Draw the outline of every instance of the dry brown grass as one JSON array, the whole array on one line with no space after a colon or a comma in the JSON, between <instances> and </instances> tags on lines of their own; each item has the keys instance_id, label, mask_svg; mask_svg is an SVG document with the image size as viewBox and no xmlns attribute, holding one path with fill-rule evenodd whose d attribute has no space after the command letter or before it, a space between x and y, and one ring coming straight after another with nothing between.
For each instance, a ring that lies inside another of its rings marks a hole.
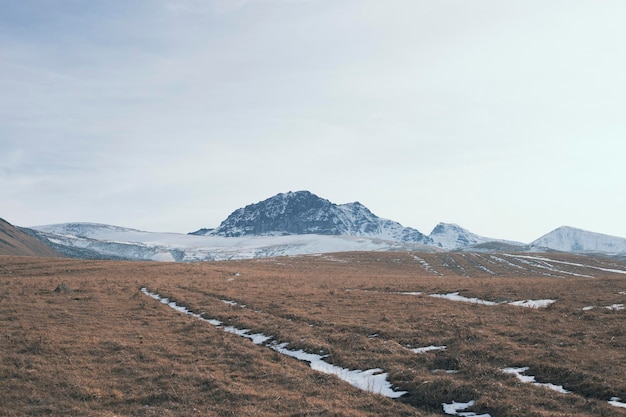
<instances>
[{"instance_id":1,"label":"dry brown grass","mask_svg":"<svg viewBox=\"0 0 626 417\"><path fill-rule=\"evenodd\" d=\"M497 416L621 416L626 411L606 404L613 395L626 400L626 311L609 311L602 306L626 302L626 276L572 266L562 268L595 278L540 276L545 270L529 267L527 271L489 261L489 255L457 254L416 254L441 275L430 272L409 253L351 253L242 261L178 264L0 257L0 415L157 416L417 416L441 414L441 402L476 400L475 410ZM327 353L331 362L350 369L384 368L394 386L410 392L396 401L358 390L330 375L318 374L305 364L180 313L140 293L144 286L210 318L270 335L294 348ZM557 303L541 311L506 305L484 306L433 298L426 294L452 292L488 300L557 299ZM508 366L527 366L538 381L563 385L574 393L566 395L521 382L500 370ZM586 257L550 255L553 259L604 267L626 266ZM444 351L415 354L406 347L447 345ZM66 293L53 291L63 282L72 290ZM231 300L247 307L227 305L220 300ZM399 294L408 291L422 291L422 296ZM436 371L449 369L459 370L455 375ZM581 309L588 305L599 306L588 312Z\"/></svg>"}]
</instances>

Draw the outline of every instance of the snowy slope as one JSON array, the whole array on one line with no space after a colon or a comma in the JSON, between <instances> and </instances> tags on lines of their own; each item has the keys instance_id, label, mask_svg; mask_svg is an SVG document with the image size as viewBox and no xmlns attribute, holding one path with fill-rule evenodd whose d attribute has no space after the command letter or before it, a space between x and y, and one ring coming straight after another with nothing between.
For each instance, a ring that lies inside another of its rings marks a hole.
<instances>
[{"instance_id":1,"label":"snowy slope","mask_svg":"<svg viewBox=\"0 0 626 417\"><path fill-rule=\"evenodd\" d=\"M600 252L612 254L626 253L626 238L617 237L588 231L571 227L563 226L551 232L532 242L529 246L533 249L549 249L568 252Z\"/></svg>"},{"instance_id":2,"label":"snowy slope","mask_svg":"<svg viewBox=\"0 0 626 417\"><path fill-rule=\"evenodd\" d=\"M480 236L473 233L455 224L445 223L439 223L433 230L428 237L433 241L433 244L447 250L452 250L474 245L484 244L490 242L495 242L513 245L522 245L521 243L508 241Z\"/></svg>"},{"instance_id":3,"label":"snowy slope","mask_svg":"<svg viewBox=\"0 0 626 417\"><path fill-rule=\"evenodd\" d=\"M78 249L100 254L106 258L164 261L189 261L212 260L247 259L278 256L353 251L432 251L437 249L431 247L409 242L397 242L365 237L326 235L245 236L237 237L211 236L199 236L186 234L146 232L114 226L89 223L70 223L32 227L45 239L57 245L72 249Z\"/></svg>"},{"instance_id":4,"label":"snowy slope","mask_svg":"<svg viewBox=\"0 0 626 417\"><path fill-rule=\"evenodd\" d=\"M232 237L304 234L357 236L404 242L431 244L432 240L417 230L403 226L395 221L379 218L363 205L358 202L338 205L307 191L299 191L278 194L268 199L236 210L216 229L202 229L191 234Z\"/></svg>"}]
</instances>

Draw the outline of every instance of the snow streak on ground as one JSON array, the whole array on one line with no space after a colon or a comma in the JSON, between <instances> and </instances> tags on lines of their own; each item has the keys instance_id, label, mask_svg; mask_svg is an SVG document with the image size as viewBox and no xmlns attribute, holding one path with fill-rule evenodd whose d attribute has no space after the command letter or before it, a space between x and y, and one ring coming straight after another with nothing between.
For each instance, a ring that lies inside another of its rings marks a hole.
<instances>
[{"instance_id":1,"label":"snow streak on ground","mask_svg":"<svg viewBox=\"0 0 626 417\"><path fill-rule=\"evenodd\" d=\"M614 311L618 311L625 310L626 308L624 304L614 304L612 305L603 307L606 309ZM582 308L583 311L589 311L595 308L595 306L587 306Z\"/></svg>"},{"instance_id":2,"label":"snow streak on ground","mask_svg":"<svg viewBox=\"0 0 626 417\"><path fill-rule=\"evenodd\" d=\"M621 274L626 274L626 270L599 267L595 266L577 263L550 259L545 257L525 255L502 254L505 256L516 258L523 263L523 259L534 261L538 261L538 263L532 262L530 264L541 268L550 269L556 272L563 273L575 276L587 277L592 278L592 276L574 273L558 269L550 264L552 263L592 269L607 272Z\"/></svg>"},{"instance_id":3,"label":"snow streak on ground","mask_svg":"<svg viewBox=\"0 0 626 417\"><path fill-rule=\"evenodd\" d=\"M459 292L452 292L454 293L442 294L431 294L430 297L439 298L444 298L449 300L456 301L493 306L503 304L505 304L530 308L544 308L557 301L552 299L530 300L523 300L511 302L503 302L501 303L474 298L466 297L459 295Z\"/></svg>"},{"instance_id":4,"label":"snow streak on ground","mask_svg":"<svg viewBox=\"0 0 626 417\"><path fill-rule=\"evenodd\" d=\"M470 401L466 403L458 402L453 402L451 403L442 403L444 413L450 415L454 415L466 417L491 417L490 414L483 414L479 415L473 412L466 412L462 411L473 406L475 403L475 401Z\"/></svg>"},{"instance_id":5,"label":"snow streak on ground","mask_svg":"<svg viewBox=\"0 0 626 417\"><path fill-rule=\"evenodd\" d=\"M167 305L177 311L207 322L217 327L221 327L227 332L250 339L254 343L258 345L266 346L282 354L304 361L309 362L311 368L317 371L338 376L341 379L360 389L382 395L391 398L398 398L408 392L404 391L395 391L387 380L387 374L380 369L358 370L351 370L333 365L323 361L326 356L304 352L303 350L293 350L287 349L287 343L279 343L276 341L270 341L274 338L260 333L250 334L250 329L239 329L232 326L222 327L222 323L218 320L204 318L199 314L192 312L185 307L179 305L175 302L163 297L159 294L148 291L145 287L140 290L146 295L162 303Z\"/></svg>"},{"instance_id":6,"label":"snow streak on ground","mask_svg":"<svg viewBox=\"0 0 626 417\"><path fill-rule=\"evenodd\" d=\"M521 367L519 368L507 368L503 369L503 373L514 375L523 383L531 383L534 385L547 388L555 391L560 393L567 394L572 393L562 387L564 386L547 383L540 383L536 382L534 376L530 376L522 375L530 368L526 367ZM621 399L617 397L613 397L608 403L613 406L622 408L626 408L626 403L621 402Z\"/></svg>"},{"instance_id":7,"label":"snow streak on ground","mask_svg":"<svg viewBox=\"0 0 626 417\"><path fill-rule=\"evenodd\" d=\"M590 268L595 268L589 266L560 261L556 261L551 259L541 257L533 256L516 255L506 254L502 255L513 258L524 264L549 271L554 273L589 278L593 278L593 276L575 273L567 271L557 268L553 265L551 263L565 264L575 266Z\"/></svg>"},{"instance_id":8,"label":"snow streak on ground","mask_svg":"<svg viewBox=\"0 0 626 417\"><path fill-rule=\"evenodd\" d=\"M543 387L565 394L572 393L569 391L564 389L563 386L559 386L549 383L540 383L536 382L534 376L530 376L522 375L530 368L526 367L521 367L519 368L507 368L503 369L503 373L514 375L523 383L533 383L534 385Z\"/></svg>"},{"instance_id":9,"label":"snow streak on ground","mask_svg":"<svg viewBox=\"0 0 626 417\"><path fill-rule=\"evenodd\" d=\"M487 273L491 275L498 275L480 262L483 262L490 263L490 262L486 260L481 256L477 254L470 254L467 256L470 256L473 260L475 262L473 266L478 269L482 270ZM466 254L462 254L463 257L467 257Z\"/></svg>"},{"instance_id":10,"label":"snow streak on ground","mask_svg":"<svg viewBox=\"0 0 626 417\"><path fill-rule=\"evenodd\" d=\"M431 294L430 297L439 298L443 298L454 301L458 301L470 303L480 304L493 306L499 304L491 301L482 300L477 298L470 298L459 295L459 292L452 292L454 293L442 294Z\"/></svg>"},{"instance_id":11,"label":"snow streak on ground","mask_svg":"<svg viewBox=\"0 0 626 417\"><path fill-rule=\"evenodd\" d=\"M418 262L423 266L426 271L430 272L435 275L439 276L443 276L443 274L433 269L430 264L423 259L413 254L411 256Z\"/></svg>"},{"instance_id":12,"label":"snow streak on ground","mask_svg":"<svg viewBox=\"0 0 626 417\"><path fill-rule=\"evenodd\" d=\"M621 399L617 397L613 397L609 402L609 404L613 406L622 408L626 408L626 403L621 402Z\"/></svg>"},{"instance_id":13,"label":"snow streak on ground","mask_svg":"<svg viewBox=\"0 0 626 417\"><path fill-rule=\"evenodd\" d=\"M556 301L556 300L547 299L544 299L540 300L525 300L507 303L510 305L519 306L538 309L536 308L545 308L547 307Z\"/></svg>"},{"instance_id":14,"label":"snow streak on ground","mask_svg":"<svg viewBox=\"0 0 626 417\"><path fill-rule=\"evenodd\" d=\"M441 351L446 349L446 346L436 346L432 345L431 346L416 348L410 349L412 352L417 353L423 353L431 351Z\"/></svg>"},{"instance_id":15,"label":"snow streak on ground","mask_svg":"<svg viewBox=\"0 0 626 417\"><path fill-rule=\"evenodd\" d=\"M508 266L516 269L525 271L527 269L526 268L508 261L504 259L497 256L491 255L491 258L498 262L502 263Z\"/></svg>"}]
</instances>

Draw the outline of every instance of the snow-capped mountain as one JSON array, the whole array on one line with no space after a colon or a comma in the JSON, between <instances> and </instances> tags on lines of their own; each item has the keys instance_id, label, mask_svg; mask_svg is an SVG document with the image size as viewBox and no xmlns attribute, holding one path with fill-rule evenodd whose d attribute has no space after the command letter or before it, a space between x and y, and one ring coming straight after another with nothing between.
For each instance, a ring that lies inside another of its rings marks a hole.
<instances>
[{"instance_id":1,"label":"snow-capped mountain","mask_svg":"<svg viewBox=\"0 0 626 417\"><path fill-rule=\"evenodd\" d=\"M400 242L409 242L432 245L432 241L418 230L403 226L397 222L380 218L358 202L338 205L307 191L298 191L278 194L266 200L236 210L216 229L202 229L190 234L199 235L232 237L253 236L299 235L306 234L353 236L367 237Z\"/></svg>"},{"instance_id":2,"label":"snow-capped mountain","mask_svg":"<svg viewBox=\"0 0 626 417\"><path fill-rule=\"evenodd\" d=\"M439 223L432 231L428 237L433 241L433 244L447 250L452 250L470 246L484 244L490 242L495 242L513 245L522 245L522 243L490 238L477 235L455 224L445 223Z\"/></svg>"},{"instance_id":3,"label":"snow-capped mountain","mask_svg":"<svg viewBox=\"0 0 626 417\"><path fill-rule=\"evenodd\" d=\"M359 202L338 205L306 191L279 194L266 200L236 210L215 229L201 229L191 234L157 233L95 223L71 223L32 227L29 233L66 256L93 259L127 259L169 261L189 261L239 259L348 251L428 251L457 250L481 252L507 252L555 250L568 252L603 253L618 257L626 255L626 239L565 227L557 229L527 245L521 243L489 238L477 235L455 224L439 223L428 236L394 221L380 218Z\"/></svg>"},{"instance_id":4,"label":"snow-capped mountain","mask_svg":"<svg viewBox=\"0 0 626 417\"><path fill-rule=\"evenodd\" d=\"M564 226L558 228L534 241L529 245L531 249L550 249L559 251L583 253L588 252L600 252L610 254L626 253L626 238L617 237L588 231L583 230L571 227Z\"/></svg>"},{"instance_id":5,"label":"snow-capped mountain","mask_svg":"<svg viewBox=\"0 0 626 417\"><path fill-rule=\"evenodd\" d=\"M32 227L38 238L67 256L92 259L119 259L165 261L201 261L262 258L266 257L352 251L437 251L435 247L409 242L397 242L366 237L309 234L303 235L226 237L222 236L202 236L186 234L148 232L114 226L90 223L69 223Z\"/></svg>"}]
</instances>

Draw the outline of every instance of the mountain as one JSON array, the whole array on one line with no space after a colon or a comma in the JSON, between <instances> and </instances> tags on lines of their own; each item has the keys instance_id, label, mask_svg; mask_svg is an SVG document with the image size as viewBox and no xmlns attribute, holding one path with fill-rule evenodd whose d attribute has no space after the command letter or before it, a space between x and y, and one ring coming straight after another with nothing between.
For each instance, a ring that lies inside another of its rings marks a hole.
<instances>
[{"instance_id":1,"label":"mountain","mask_svg":"<svg viewBox=\"0 0 626 417\"><path fill-rule=\"evenodd\" d=\"M594 233L568 227L559 228L527 245L521 243L479 236L455 224L439 223L427 237L417 230L394 221L380 218L359 202L336 204L305 191L278 194L260 202L235 210L215 229L203 229L187 234L147 232L129 228L93 223L71 223L33 227L22 231L46 244L66 256L90 259L122 259L168 261L192 261L241 259L351 251L411 251L432 252L441 251L490 252L558 251L602 254L621 259L626 258L626 239Z\"/></svg>"},{"instance_id":2,"label":"mountain","mask_svg":"<svg viewBox=\"0 0 626 417\"><path fill-rule=\"evenodd\" d=\"M26 232L27 229L21 229L14 226L3 219L0 218L0 255L29 256L54 257L61 257L61 254L31 235Z\"/></svg>"},{"instance_id":3,"label":"mountain","mask_svg":"<svg viewBox=\"0 0 626 417\"><path fill-rule=\"evenodd\" d=\"M468 247L472 247L475 245L481 245L482 251L494 245L484 245L492 242L521 247L522 243L490 238L477 235L455 224L445 223L439 223L432 231L428 237L433 241L433 244L447 250L451 250Z\"/></svg>"},{"instance_id":4,"label":"mountain","mask_svg":"<svg viewBox=\"0 0 626 417\"><path fill-rule=\"evenodd\" d=\"M93 259L115 259L165 261L200 261L244 259L336 252L359 251L410 251L429 252L438 251L434 247L411 242L397 242L366 237L331 235L313 235L248 236L234 237L193 235L187 234L146 232L133 229L94 223L69 223L32 227L39 238L71 257Z\"/></svg>"},{"instance_id":5,"label":"mountain","mask_svg":"<svg viewBox=\"0 0 626 417\"><path fill-rule=\"evenodd\" d=\"M610 254L622 254L626 253L626 238L617 237L588 231L571 227L565 226L558 228L534 241L528 246L532 249L548 249L567 252L585 253L592 252L600 252Z\"/></svg>"},{"instance_id":6,"label":"mountain","mask_svg":"<svg viewBox=\"0 0 626 417\"><path fill-rule=\"evenodd\" d=\"M380 218L358 202L338 205L307 191L299 191L278 194L266 200L237 209L215 229L201 229L190 234L197 235L232 237L257 236L297 235L307 234L353 236L367 237L392 241L425 244L432 244L432 240L417 230L403 226L397 222Z\"/></svg>"}]
</instances>

